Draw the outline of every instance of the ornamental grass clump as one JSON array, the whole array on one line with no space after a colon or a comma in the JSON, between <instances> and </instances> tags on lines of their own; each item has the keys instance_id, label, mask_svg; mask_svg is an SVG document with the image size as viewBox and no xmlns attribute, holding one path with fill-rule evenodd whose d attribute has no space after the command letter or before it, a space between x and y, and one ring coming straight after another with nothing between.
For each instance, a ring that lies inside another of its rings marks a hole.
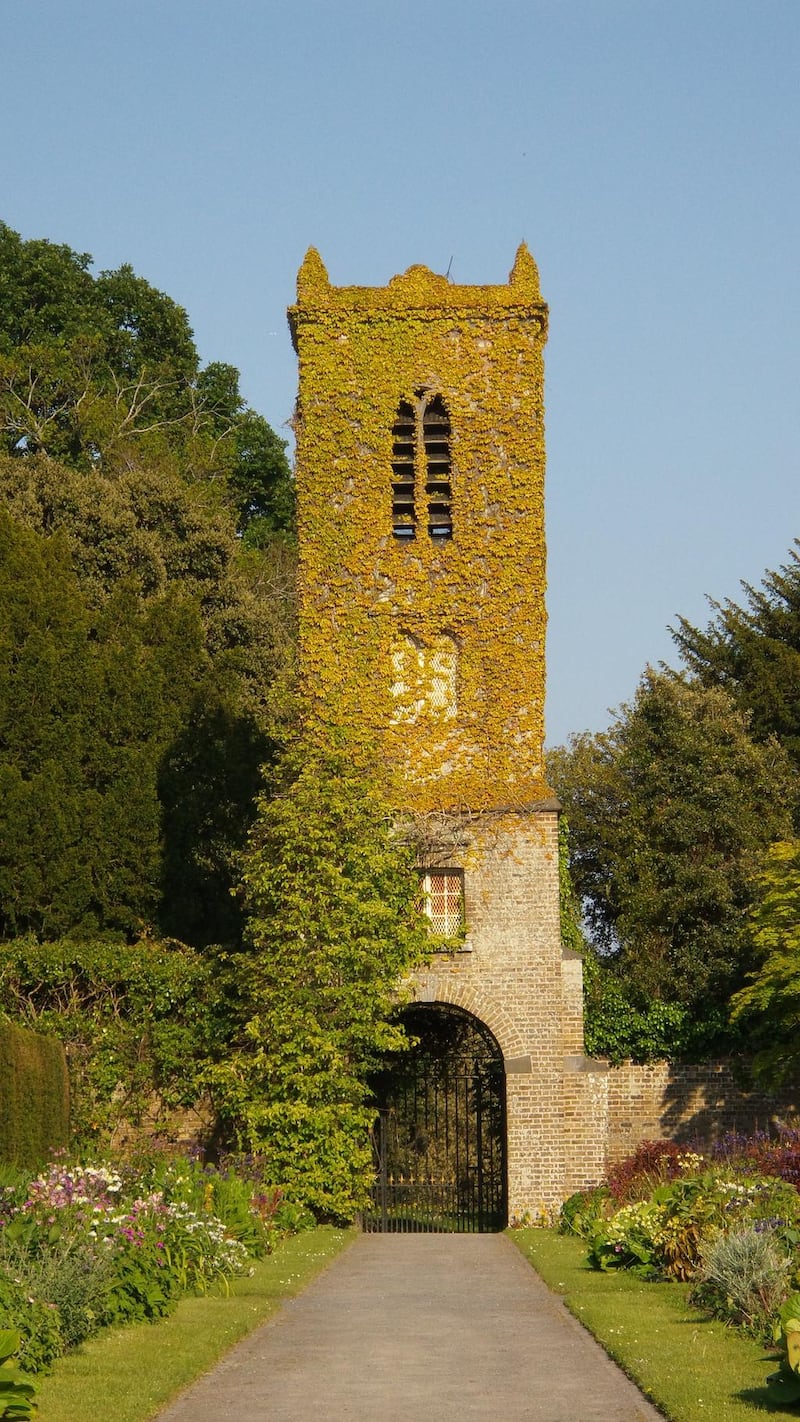
<instances>
[{"instance_id":1,"label":"ornamental grass clump","mask_svg":"<svg viewBox=\"0 0 800 1422\"><path fill-rule=\"evenodd\" d=\"M773 1231L757 1225L749 1225L705 1241L701 1245L696 1287L692 1299L717 1316L735 1323L767 1342L771 1338L774 1314L786 1299L793 1261L781 1246Z\"/></svg>"}]
</instances>

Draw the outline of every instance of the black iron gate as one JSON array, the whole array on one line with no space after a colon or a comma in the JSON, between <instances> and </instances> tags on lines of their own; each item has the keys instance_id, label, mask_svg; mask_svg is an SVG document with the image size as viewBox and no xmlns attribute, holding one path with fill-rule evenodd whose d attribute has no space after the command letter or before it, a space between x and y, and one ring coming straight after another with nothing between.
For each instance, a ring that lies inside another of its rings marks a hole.
<instances>
[{"instance_id":1,"label":"black iron gate","mask_svg":"<svg viewBox=\"0 0 800 1422\"><path fill-rule=\"evenodd\" d=\"M504 1077L502 1059L493 1039L466 1014L450 1010L414 1009L409 1026L418 1042L409 1054L396 1058L374 1085L379 1108L373 1138L376 1171L370 1207L362 1219L367 1231L412 1232L484 1232L502 1229L506 1222Z\"/></svg>"}]
</instances>

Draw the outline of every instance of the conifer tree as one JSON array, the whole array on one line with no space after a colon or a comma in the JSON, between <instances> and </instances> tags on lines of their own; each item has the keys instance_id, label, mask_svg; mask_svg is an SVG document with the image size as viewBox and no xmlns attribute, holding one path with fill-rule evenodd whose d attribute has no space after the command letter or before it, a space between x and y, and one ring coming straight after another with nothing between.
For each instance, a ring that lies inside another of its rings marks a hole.
<instances>
[{"instance_id":1,"label":"conifer tree","mask_svg":"<svg viewBox=\"0 0 800 1422\"><path fill-rule=\"evenodd\" d=\"M800 540L790 550L788 562L777 571L766 571L760 589L743 583L745 598L742 606L729 599L722 603L711 602L715 616L703 631L681 617L673 634L682 659L690 674L704 685L722 687L748 715L751 734L761 741L776 737L800 769Z\"/></svg>"}]
</instances>

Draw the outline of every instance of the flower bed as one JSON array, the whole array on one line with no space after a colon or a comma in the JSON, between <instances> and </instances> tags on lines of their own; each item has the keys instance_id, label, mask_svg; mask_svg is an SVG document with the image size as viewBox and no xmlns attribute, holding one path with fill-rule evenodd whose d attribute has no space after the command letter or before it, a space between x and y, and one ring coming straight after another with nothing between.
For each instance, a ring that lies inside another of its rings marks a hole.
<instances>
[{"instance_id":1,"label":"flower bed","mask_svg":"<svg viewBox=\"0 0 800 1422\"><path fill-rule=\"evenodd\" d=\"M800 1132L785 1130L779 1138L729 1136L713 1147L686 1150L670 1142L648 1142L610 1171L603 1187L576 1193L562 1206L560 1230L586 1238L589 1263L599 1270L628 1269L643 1279L688 1281L692 1286L691 1300L696 1306L766 1342L785 1341L782 1383L785 1393L788 1371L794 1368L797 1390L793 1397L800 1398L800 1345L795 1367L786 1351L787 1332L800 1331L800 1295L792 1291L800 1289Z\"/></svg>"},{"instance_id":2,"label":"flower bed","mask_svg":"<svg viewBox=\"0 0 800 1422\"><path fill-rule=\"evenodd\" d=\"M35 1178L6 1170L0 1192L0 1318L4 1327L20 1334L16 1362L30 1374L46 1369L53 1359L107 1325L165 1317L184 1294L227 1288L231 1277L249 1269L252 1260L269 1252L277 1235L306 1223L297 1210L284 1204L280 1191L265 1184L253 1159L239 1171L234 1161L219 1169L184 1160L167 1162L154 1158L137 1166L80 1165L57 1161Z\"/></svg>"}]
</instances>

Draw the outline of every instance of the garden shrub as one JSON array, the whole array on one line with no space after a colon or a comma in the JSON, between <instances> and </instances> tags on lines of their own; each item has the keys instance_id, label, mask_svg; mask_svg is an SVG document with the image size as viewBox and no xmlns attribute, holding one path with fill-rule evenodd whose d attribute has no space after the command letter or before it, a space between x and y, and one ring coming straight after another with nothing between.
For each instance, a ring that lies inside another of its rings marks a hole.
<instances>
[{"instance_id":1,"label":"garden shrub","mask_svg":"<svg viewBox=\"0 0 800 1422\"><path fill-rule=\"evenodd\" d=\"M700 1266L705 1243L735 1228L751 1226L772 1234L778 1248L791 1249L800 1241L800 1198L792 1187L778 1180L752 1175L737 1176L731 1168L708 1167L698 1154L682 1156L684 1174L651 1188L648 1199L635 1200L621 1206L607 1219L597 1218L589 1233L591 1241L590 1262L603 1269L615 1267L631 1268L645 1277L671 1278L683 1281L693 1279Z\"/></svg>"},{"instance_id":2,"label":"garden shrub","mask_svg":"<svg viewBox=\"0 0 800 1422\"><path fill-rule=\"evenodd\" d=\"M0 1156L4 1161L34 1167L45 1161L52 1150L67 1146L69 1135L69 1083L64 1048L56 1038L31 1031L8 1022L0 1022Z\"/></svg>"},{"instance_id":3,"label":"garden shrub","mask_svg":"<svg viewBox=\"0 0 800 1422\"><path fill-rule=\"evenodd\" d=\"M83 1231L74 1231L56 1216L53 1224L28 1215L19 1215L8 1223L0 1236L0 1266L14 1278L20 1280L31 1298L44 1301L57 1315L62 1346L59 1351L76 1346L97 1330L113 1275L113 1265L110 1256L95 1245L88 1244Z\"/></svg>"},{"instance_id":4,"label":"garden shrub","mask_svg":"<svg viewBox=\"0 0 800 1422\"><path fill-rule=\"evenodd\" d=\"M654 1188L662 1183L676 1178L684 1167L682 1163L687 1155L687 1149L670 1140L642 1141L633 1153L607 1171L606 1183L613 1198L619 1204L647 1198Z\"/></svg>"},{"instance_id":5,"label":"garden shrub","mask_svg":"<svg viewBox=\"0 0 800 1422\"><path fill-rule=\"evenodd\" d=\"M663 1207L653 1202L641 1200L622 1206L610 1219L599 1222L591 1238L588 1258L591 1265L604 1271L616 1268L625 1268L643 1278L650 1279L658 1277L660 1270L660 1237L664 1214Z\"/></svg>"},{"instance_id":6,"label":"garden shrub","mask_svg":"<svg viewBox=\"0 0 800 1422\"><path fill-rule=\"evenodd\" d=\"M351 1221L367 1202L374 1172L370 1133L375 1114L368 1079L389 1054L409 1043L398 1014L412 972L431 955L430 925L421 908L415 850L400 839L395 817L368 745L345 738L332 748L309 739L294 746L282 763L274 798L262 797L241 870L246 918L245 951L232 956L242 1013L234 1041L206 1077L228 1142L270 1160L267 1185L280 1187L291 1202L325 1220Z\"/></svg>"},{"instance_id":7,"label":"garden shrub","mask_svg":"<svg viewBox=\"0 0 800 1422\"><path fill-rule=\"evenodd\" d=\"M120 1122L136 1122L157 1098L163 1109L194 1104L201 1093L201 1071L210 1054L224 1039L224 1025L212 1004L213 961L182 945L145 939L131 946L111 939L41 943L29 937L4 943L0 949L0 1012L52 1034L67 1048L71 1083L73 1137L94 1150L100 1142L109 1145ZM40 1164L47 1156L47 1148L31 1163ZM53 1049L61 1055L63 1048L53 1040ZM53 1139L48 1145L64 1144L63 1139Z\"/></svg>"},{"instance_id":8,"label":"garden shrub","mask_svg":"<svg viewBox=\"0 0 800 1422\"><path fill-rule=\"evenodd\" d=\"M50 1304L38 1302L30 1297L24 1286L11 1277L0 1266L0 1316L5 1326L17 1330L20 1340L15 1351L16 1361L25 1371L31 1374L47 1370L55 1359L63 1353L65 1347L59 1311Z\"/></svg>"},{"instance_id":9,"label":"garden shrub","mask_svg":"<svg viewBox=\"0 0 800 1422\"><path fill-rule=\"evenodd\" d=\"M33 1416L36 1406L34 1399L36 1388L30 1378L20 1371L15 1360L20 1344L19 1334L14 1329L2 1328L0 1332L0 1419L8 1419L8 1422L23 1422Z\"/></svg>"},{"instance_id":10,"label":"garden shrub","mask_svg":"<svg viewBox=\"0 0 800 1422\"><path fill-rule=\"evenodd\" d=\"M588 1238L593 1234L598 1223L607 1213L608 1204L612 1197L606 1184L596 1187L575 1192L563 1203L559 1214L558 1227L559 1233L570 1234L583 1238Z\"/></svg>"},{"instance_id":11,"label":"garden shrub","mask_svg":"<svg viewBox=\"0 0 800 1422\"><path fill-rule=\"evenodd\" d=\"M739 1169L751 1168L761 1174L778 1177L800 1189L800 1130L789 1128L782 1128L777 1139L762 1131L755 1132L750 1137L730 1132L711 1147L709 1153L712 1159L725 1161Z\"/></svg>"},{"instance_id":12,"label":"garden shrub","mask_svg":"<svg viewBox=\"0 0 800 1422\"><path fill-rule=\"evenodd\" d=\"M794 1292L782 1305L773 1334L773 1340L781 1349L781 1359L778 1371L766 1378L771 1400L781 1407L791 1406L800 1400L800 1294Z\"/></svg>"}]
</instances>

